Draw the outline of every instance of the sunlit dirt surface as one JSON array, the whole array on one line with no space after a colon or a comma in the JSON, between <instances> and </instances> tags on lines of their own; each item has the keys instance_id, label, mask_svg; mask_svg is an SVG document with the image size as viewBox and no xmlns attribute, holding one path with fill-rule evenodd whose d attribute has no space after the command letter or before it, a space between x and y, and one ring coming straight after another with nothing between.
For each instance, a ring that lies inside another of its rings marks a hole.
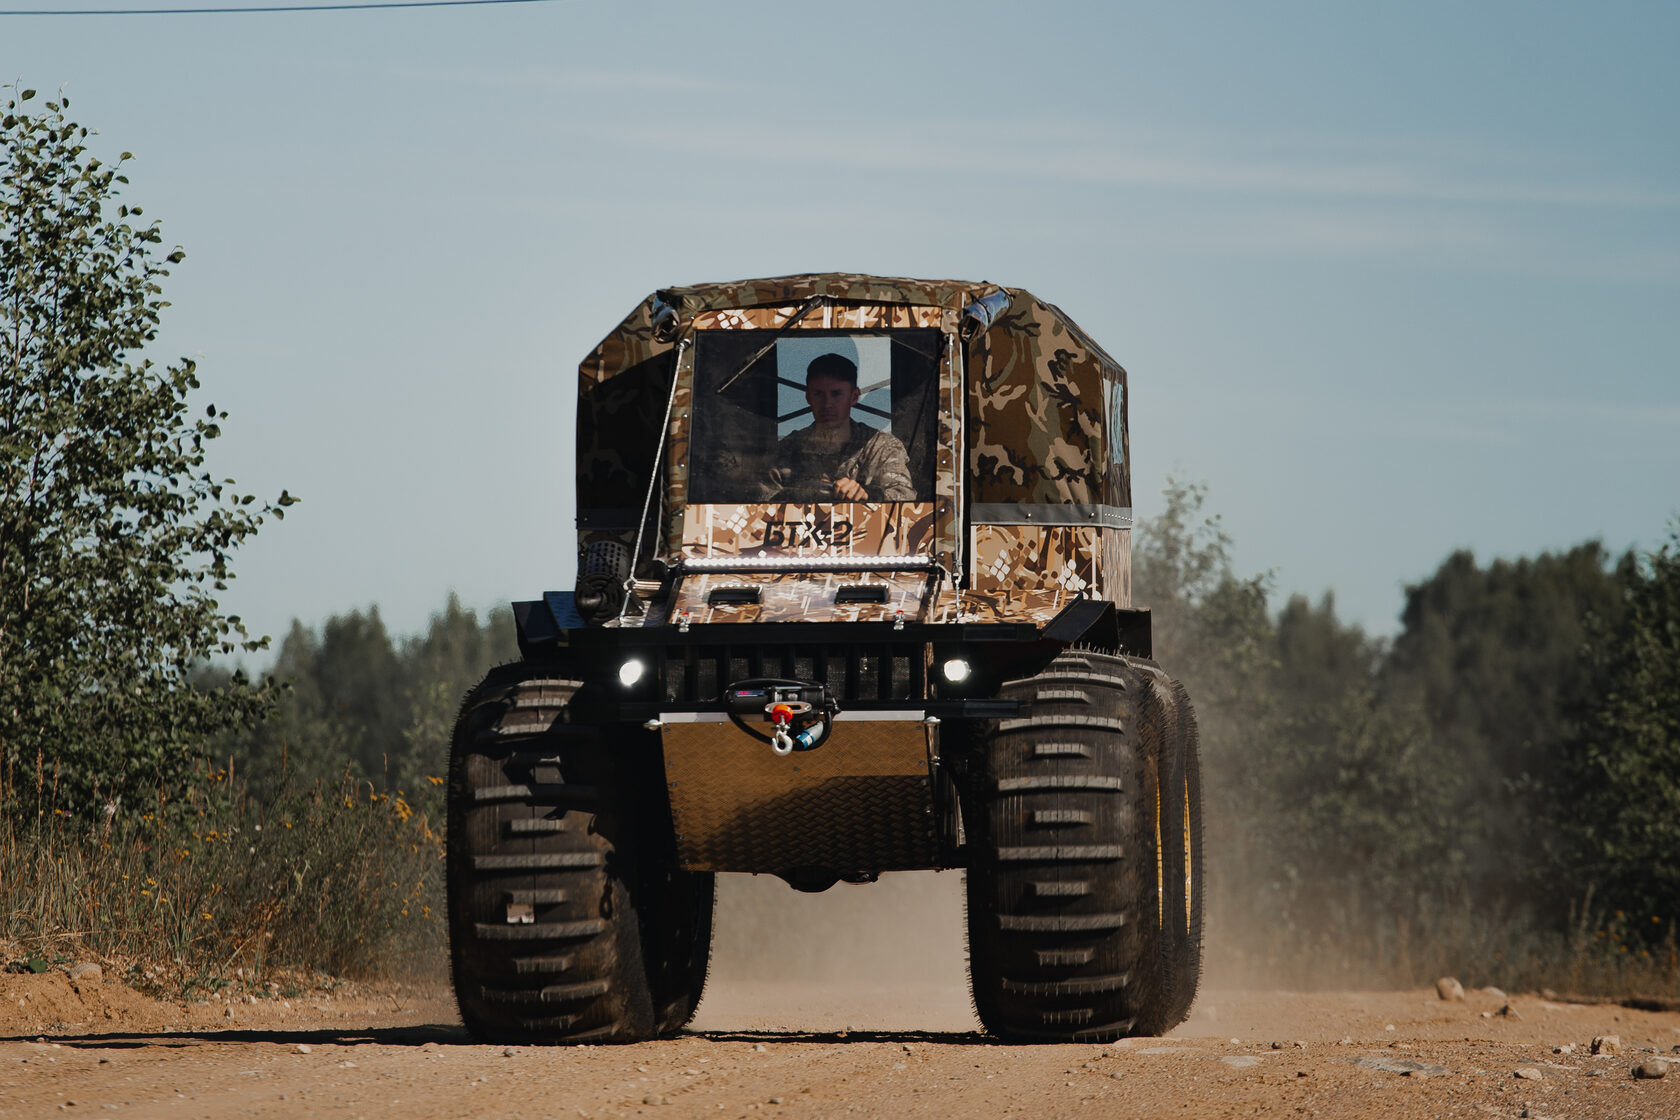
<instances>
[{"instance_id":1,"label":"sunlit dirt surface","mask_svg":"<svg viewBox=\"0 0 1680 1120\"><path fill-rule=\"evenodd\" d=\"M310 993L288 1002L188 1005L147 999L113 979L72 985L63 975L0 975L0 1118L114 1114L150 1117L331 1116L482 1117L1231 1117L1680 1117L1680 1016L1481 993L1447 1003L1430 991L1298 993L1208 991L1190 1021L1165 1038L1128 1040L1115 1045L1001 1046L979 1033L963 985L960 904L949 877L919 877L805 899L763 881L725 884L714 981L690 1032L673 1039L633 1046L557 1048L475 1045L460 1028L447 993L374 988L349 999ZM1632 1070L1667 1055L1675 1065L1663 1080L1634 1079ZM1590 1055L1593 1036L1618 1034L1620 1054Z\"/></svg>"}]
</instances>

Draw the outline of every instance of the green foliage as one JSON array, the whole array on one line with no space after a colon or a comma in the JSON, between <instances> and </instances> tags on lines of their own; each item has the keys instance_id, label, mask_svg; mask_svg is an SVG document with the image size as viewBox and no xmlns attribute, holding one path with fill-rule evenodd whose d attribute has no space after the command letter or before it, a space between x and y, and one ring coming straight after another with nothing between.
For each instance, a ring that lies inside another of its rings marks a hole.
<instances>
[{"instance_id":1,"label":"green foliage","mask_svg":"<svg viewBox=\"0 0 1680 1120\"><path fill-rule=\"evenodd\" d=\"M1467 552L1453 553L1429 579L1407 589L1403 628L1383 669L1383 687L1391 702L1415 704L1428 721L1429 763L1458 782L1454 811L1466 889L1482 900L1499 899L1525 905L1555 901L1561 860L1558 819L1568 815L1567 757L1572 715L1600 685L1583 657L1590 626L1613 623L1621 614L1622 585L1601 545L1589 542L1564 552L1479 566Z\"/></svg>"},{"instance_id":2,"label":"green foliage","mask_svg":"<svg viewBox=\"0 0 1680 1120\"><path fill-rule=\"evenodd\" d=\"M303 967L341 976L396 976L443 967L441 853L442 783L451 728L462 693L515 648L511 612L498 609L482 624L452 596L423 634L393 643L375 611L333 617L318 632L295 623L275 666L293 679L267 722L229 729L214 742L226 764L196 763L132 811L89 814L45 799L45 812L0 819L0 965L38 958L53 948L145 964L146 983L166 989L243 970L244 979ZM214 696L231 674L201 667L195 678L199 690Z\"/></svg>"},{"instance_id":3,"label":"green foliage","mask_svg":"<svg viewBox=\"0 0 1680 1120\"><path fill-rule=\"evenodd\" d=\"M162 310L161 281L184 252L164 247L158 224L119 200L128 153L109 165L88 150L89 130L68 119L64 98L31 112L32 91L0 87L8 97L0 123L0 802L38 812L51 803L85 813L97 802L137 799L184 774L207 733L253 719L267 700L262 690L232 678L214 692L189 687L191 669L211 652L257 649L237 617L223 614L214 595L227 586L233 549L294 500L284 492L272 503L241 494L205 469L206 446L219 436L223 413L210 404L198 418L189 414L188 397L199 385L191 360L160 369L139 354L154 339Z\"/></svg>"},{"instance_id":4,"label":"green foliage","mask_svg":"<svg viewBox=\"0 0 1680 1120\"><path fill-rule=\"evenodd\" d=\"M313 780L350 770L383 792L403 791L418 804L430 802L447 765L447 747L461 697L494 665L518 656L511 611L503 607L492 612L483 624L453 594L422 635L393 641L376 608L330 617L317 631L296 622L282 643L271 673L292 686L279 702L274 719L254 729L225 736L218 750L236 756L239 770L262 792L278 789L291 775Z\"/></svg>"},{"instance_id":5,"label":"green foliage","mask_svg":"<svg viewBox=\"0 0 1680 1120\"><path fill-rule=\"evenodd\" d=\"M1169 478L1164 491L1164 512L1136 535L1133 552L1133 599L1151 610L1155 657L1192 688L1205 737L1232 747L1245 742L1263 719L1270 698L1251 687L1272 665L1274 632L1268 615L1269 575L1240 578L1235 574L1230 539L1218 516L1205 513L1206 487Z\"/></svg>"},{"instance_id":6,"label":"green foliage","mask_svg":"<svg viewBox=\"0 0 1680 1120\"><path fill-rule=\"evenodd\" d=\"M1680 520L1671 522L1668 542L1639 565L1624 565L1625 609L1615 622L1601 621L1595 628L1590 648L1592 682L1571 753L1566 818L1581 873L1596 886L1604 903L1632 919L1648 941L1666 925L1670 938L1680 914Z\"/></svg>"},{"instance_id":7,"label":"green foliage","mask_svg":"<svg viewBox=\"0 0 1680 1120\"><path fill-rule=\"evenodd\" d=\"M1625 557L1614 571L1599 544L1483 567L1457 552L1408 593L1402 630L1391 647L1338 619L1329 594L1316 604L1295 596L1274 616L1268 605L1269 577L1236 574L1229 536L1205 509L1205 488L1168 481L1164 515L1141 528L1134 546L1134 597L1154 612L1157 657L1190 689L1202 728L1211 916L1217 958L1258 967L1274 980L1332 983L1410 982L1472 967L1510 983L1597 984L1680 981L1672 931L1680 878L1680 537L1641 567Z\"/></svg>"}]
</instances>

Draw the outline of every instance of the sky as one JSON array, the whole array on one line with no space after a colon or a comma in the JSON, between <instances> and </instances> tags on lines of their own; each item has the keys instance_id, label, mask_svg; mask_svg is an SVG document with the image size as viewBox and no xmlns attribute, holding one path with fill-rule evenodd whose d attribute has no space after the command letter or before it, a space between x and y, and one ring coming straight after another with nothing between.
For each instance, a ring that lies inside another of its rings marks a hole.
<instances>
[{"instance_id":1,"label":"sky","mask_svg":"<svg viewBox=\"0 0 1680 1120\"><path fill-rule=\"evenodd\" d=\"M577 361L650 291L671 285L827 270L996 281L1059 304L1129 370L1135 510L1147 522L1169 476L1205 485L1244 574L1270 571L1277 596L1333 594L1342 617L1393 634L1405 591L1460 547L1486 562L1601 539L1612 551L1659 546L1680 500L1680 5L1504 3L593 4L561 2L316 14L0 17L0 80L65 94L104 158L132 151L127 192L188 255L165 284L170 307L151 357L197 359L205 400L231 412L211 465L266 498L287 489L302 501L242 548L225 605L261 634L376 604L394 633L416 633L451 591L478 609L571 586L575 560L571 455ZM0 9L98 7L98 0L0 0Z\"/></svg>"}]
</instances>

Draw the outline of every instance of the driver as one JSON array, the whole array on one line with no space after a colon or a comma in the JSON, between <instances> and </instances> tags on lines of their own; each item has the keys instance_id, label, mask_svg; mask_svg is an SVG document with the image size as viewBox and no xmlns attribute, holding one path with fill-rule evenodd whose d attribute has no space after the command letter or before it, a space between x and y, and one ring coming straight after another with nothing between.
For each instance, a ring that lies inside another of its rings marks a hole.
<instances>
[{"instance_id":1,"label":"driver","mask_svg":"<svg viewBox=\"0 0 1680 1120\"><path fill-rule=\"evenodd\" d=\"M805 394L814 421L810 426L795 431L778 441L775 466L769 473L769 487L776 501L908 501L914 499L906 448L892 433L851 420L851 410L860 398L857 364L836 352L816 357L808 364Z\"/></svg>"}]
</instances>

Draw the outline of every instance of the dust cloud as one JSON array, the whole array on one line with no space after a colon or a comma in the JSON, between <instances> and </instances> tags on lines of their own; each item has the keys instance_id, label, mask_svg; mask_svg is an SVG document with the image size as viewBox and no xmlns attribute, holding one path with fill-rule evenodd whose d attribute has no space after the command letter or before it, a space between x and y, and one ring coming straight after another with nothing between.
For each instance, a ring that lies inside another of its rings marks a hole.
<instances>
[{"instance_id":1,"label":"dust cloud","mask_svg":"<svg viewBox=\"0 0 1680 1120\"><path fill-rule=\"evenodd\" d=\"M719 875L712 963L707 988L693 1025L699 1030L904 1030L963 1031L979 1029L969 1001L961 872L904 872L886 874L876 884L839 884L816 895L795 891L773 876Z\"/></svg>"}]
</instances>

